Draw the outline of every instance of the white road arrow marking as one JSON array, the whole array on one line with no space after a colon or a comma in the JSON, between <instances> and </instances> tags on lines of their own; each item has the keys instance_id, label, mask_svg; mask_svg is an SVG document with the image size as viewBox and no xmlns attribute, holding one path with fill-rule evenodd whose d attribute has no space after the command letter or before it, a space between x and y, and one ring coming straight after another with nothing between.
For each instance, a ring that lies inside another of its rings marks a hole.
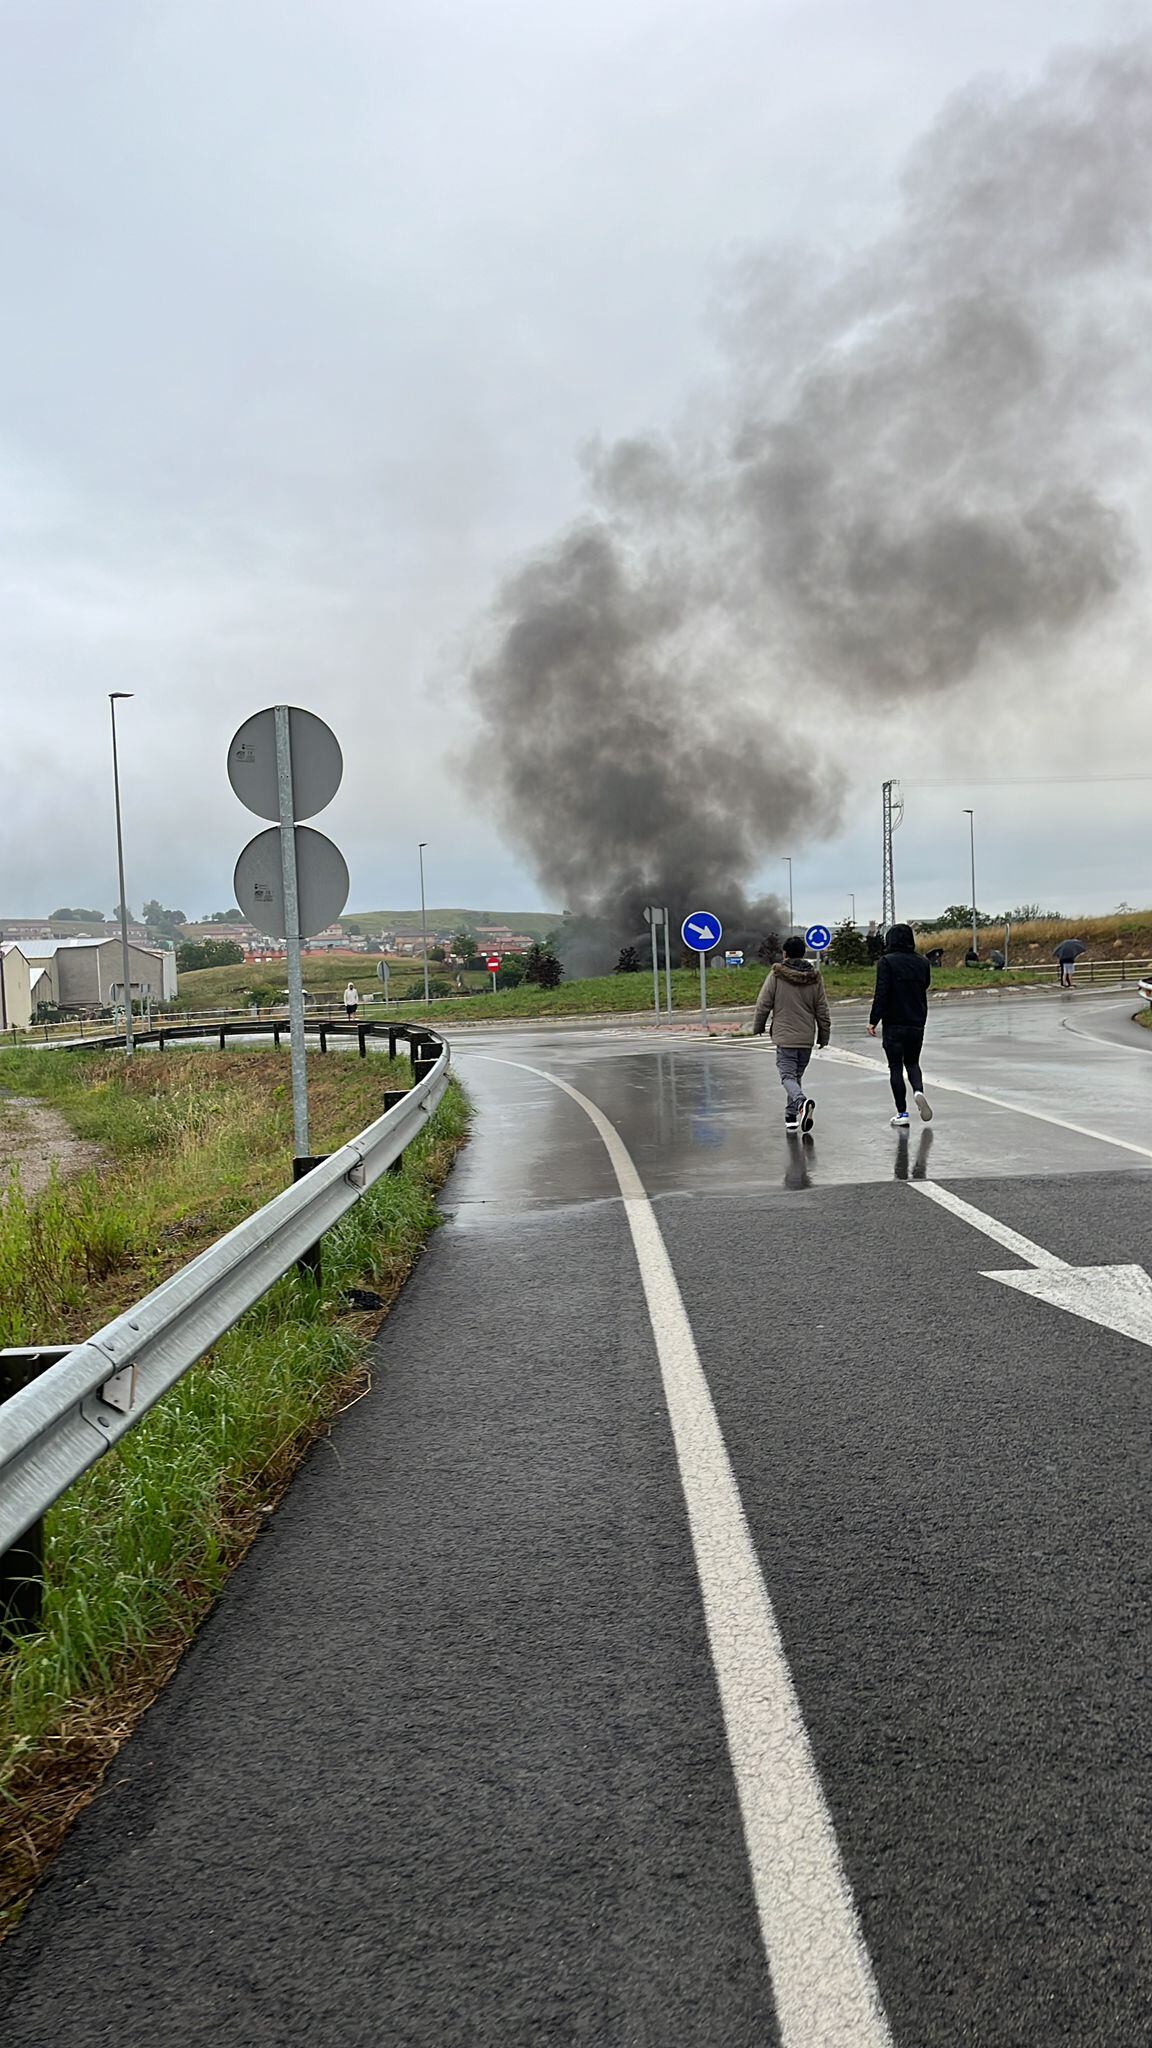
<instances>
[{"instance_id":1,"label":"white road arrow marking","mask_svg":"<svg viewBox=\"0 0 1152 2048\"><path fill-rule=\"evenodd\" d=\"M997 1280L1076 1315L1152 1347L1152 1279L1139 1264L1100 1267L1070 1267L988 1272L981 1277Z\"/></svg>"},{"instance_id":2,"label":"white road arrow marking","mask_svg":"<svg viewBox=\"0 0 1152 2048\"><path fill-rule=\"evenodd\" d=\"M1152 1279L1143 1267L1133 1264L1074 1267L936 1183L925 1181L908 1185L1028 1262L1028 1270L986 1271L981 1275L1152 1347Z\"/></svg>"}]
</instances>

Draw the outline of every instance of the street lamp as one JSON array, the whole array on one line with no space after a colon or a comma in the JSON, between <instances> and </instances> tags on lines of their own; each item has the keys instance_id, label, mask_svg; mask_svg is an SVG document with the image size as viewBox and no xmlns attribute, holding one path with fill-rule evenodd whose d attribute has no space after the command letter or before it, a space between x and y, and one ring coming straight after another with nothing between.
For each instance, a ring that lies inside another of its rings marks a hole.
<instances>
[{"instance_id":1,"label":"street lamp","mask_svg":"<svg viewBox=\"0 0 1152 2048\"><path fill-rule=\"evenodd\" d=\"M972 949L974 953L978 951L975 865L974 842L974 810L966 807L963 813L969 817L970 825L971 889L972 913Z\"/></svg>"},{"instance_id":2,"label":"street lamp","mask_svg":"<svg viewBox=\"0 0 1152 2048\"><path fill-rule=\"evenodd\" d=\"M112 747L120 903L123 984L125 1015L125 1052L128 1057L133 1051L130 956L129 951L128 922L122 832L115 706L115 702L129 700L135 693L114 692L109 694L112 734Z\"/></svg>"},{"instance_id":3,"label":"street lamp","mask_svg":"<svg viewBox=\"0 0 1152 2048\"><path fill-rule=\"evenodd\" d=\"M785 855L782 859L787 866L789 873L789 937L793 933L795 922L794 918L793 897L792 866L792 858Z\"/></svg>"},{"instance_id":4,"label":"street lamp","mask_svg":"<svg viewBox=\"0 0 1152 2048\"><path fill-rule=\"evenodd\" d=\"M850 896L851 912L851 916L853 927L856 923L856 898L854 892L849 892Z\"/></svg>"},{"instance_id":5,"label":"street lamp","mask_svg":"<svg viewBox=\"0 0 1152 2048\"><path fill-rule=\"evenodd\" d=\"M422 940L424 987L424 996L426 1004L430 1003L429 971L423 854L424 849L428 842L419 842L419 857L420 879Z\"/></svg>"}]
</instances>

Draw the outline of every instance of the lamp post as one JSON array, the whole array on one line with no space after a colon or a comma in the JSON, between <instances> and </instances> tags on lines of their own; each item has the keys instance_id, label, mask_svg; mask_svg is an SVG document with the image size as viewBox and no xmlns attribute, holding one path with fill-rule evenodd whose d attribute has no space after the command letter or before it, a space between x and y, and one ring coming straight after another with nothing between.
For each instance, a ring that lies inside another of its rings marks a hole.
<instances>
[{"instance_id":1,"label":"lamp post","mask_svg":"<svg viewBox=\"0 0 1152 2048\"><path fill-rule=\"evenodd\" d=\"M135 693L113 692L109 694L112 735L112 750L120 901L119 905L122 948L122 963L125 1023L125 1056L131 1056L133 1048L130 957L129 952L128 919L123 849L115 706L116 702L130 699Z\"/></svg>"},{"instance_id":2,"label":"lamp post","mask_svg":"<svg viewBox=\"0 0 1152 2048\"><path fill-rule=\"evenodd\" d=\"M419 858L420 880L424 997L426 1004L430 1003L429 972L423 853L424 849L428 842L419 842Z\"/></svg>"},{"instance_id":3,"label":"lamp post","mask_svg":"<svg viewBox=\"0 0 1152 2048\"><path fill-rule=\"evenodd\" d=\"M794 930L793 884L792 877L792 858L785 855L782 859L787 866L789 873L789 936L791 936Z\"/></svg>"},{"instance_id":4,"label":"lamp post","mask_svg":"<svg viewBox=\"0 0 1152 2048\"><path fill-rule=\"evenodd\" d=\"M977 928L976 887L974 843L974 810L966 807L964 813L969 818L970 828L971 888L972 914L972 952L978 952Z\"/></svg>"},{"instance_id":5,"label":"lamp post","mask_svg":"<svg viewBox=\"0 0 1152 2048\"><path fill-rule=\"evenodd\" d=\"M851 908L851 919L854 927L856 923L856 898L854 892L849 892Z\"/></svg>"}]
</instances>

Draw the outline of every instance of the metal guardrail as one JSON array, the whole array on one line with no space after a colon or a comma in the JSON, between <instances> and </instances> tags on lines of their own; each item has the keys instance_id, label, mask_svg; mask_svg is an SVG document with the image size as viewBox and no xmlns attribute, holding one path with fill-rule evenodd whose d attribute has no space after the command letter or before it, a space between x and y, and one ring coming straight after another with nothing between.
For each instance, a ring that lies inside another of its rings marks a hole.
<instances>
[{"instance_id":1,"label":"metal guardrail","mask_svg":"<svg viewBox=\"0 0 1152 2048\"><path fill-rule=\"evenodd\" d=\"M28 1539L46 1510L158 1400L294 1264L300 1261L321 1238L398 1159L425 1125L447 1089L449 1048L437 1039L435 1059L396 1105L341 1149L313 1165L310 1171L89 1339L64 1351L0 1351L0 1384L16 1376L17 1362L50 1361L36 1377L0 1401L0 1579L7 1585L36 1577L37 1543ZM429 1033L422 1030L420 1048L430 1058ZM13 1553L6 1572L4 1552Z\"/></svg>"},{"instance_id":2,"label":"metal guardrail","mask_svg":"<svg viewBox=\"0 0 1152 2048\"><path fill-rule=\"evenodd\" d=\"M329 1036L357 1038L360 1057L366 1057L368 1040L388 1038L390 1057L395 1058L398 1038L409 1041L414 1067L430 1064L429 1046L439 1048L441 1041L436 1033L421 1025L373 1020L359 1023L337 1016L321 1017L307 1016L304 1036L318 1038L321 1052L327 1052ZM162 1051L167 1044L195 1040L217 1039L222 1051L228 1039L245 1040L268 1035L278 1049L282 1038L291 1036L287 1016L260 1019L231 1017L201 1024L165 1023L153 1028L133 1031L134 1046L155 1045ZM87 1051L120 1050L125 1043L122 1029L81 1038L58 1037L48 1042L63 1050L78 1049Z\"/></svg>"}]
</instances>

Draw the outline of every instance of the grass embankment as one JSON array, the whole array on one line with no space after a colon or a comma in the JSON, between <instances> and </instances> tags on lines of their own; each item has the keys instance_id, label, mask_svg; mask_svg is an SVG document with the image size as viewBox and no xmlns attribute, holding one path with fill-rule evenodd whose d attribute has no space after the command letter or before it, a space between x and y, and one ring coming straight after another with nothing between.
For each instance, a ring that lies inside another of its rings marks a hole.
<instances>
[{"instance_id":1,"label":"grass embankment","mask_svg":"<svg viewBox=\"0 0 1152 2048\"><path fill-rule=\"evenodd\" d=\"M546 990L526 984L492 993L490 986L469 996L434 999L427 1011L420 1001L417 1016L443 1023L520 1018L551 1018L643 1012L652 1008L652 981L650 971L562 982L557 989ZM715 1008L753 1004L768 970L760 964L736 969L714 969L708 975L708 1001ZM825 968L825 982L831 997L859 996L872 990L874 970ZM673 1009L688 1012L699 1009L699 975L696 967L672 972ZM936 987L985 988L990 982L989 970L956 967L941 969L933 976ZM207 989L209 975L237 975L238 969L206 970L182 978L181 989L194 982L198 984L194 1007L225 1002L224 982ZM360 1016L378 1021L412 1021L417 1013L410 1004L402 1012L378 1002L362 1010ZM996 976L996 986L1011 985L1011 973ZM664 980L661 972L661 1005L664 1001Z\"/></svg>"},{"instance_id":2,"label":"grass embankment","mask_svg":"<svg viewBox=\"0 0 1152 2048\"><path fill-rule=\"evenodd\" d=\"M179 976L177 1008L192 1011L246 1007L254 994L265 1007L287 988L285 962L256 962L190 971ZM341 1008L344 988L350 980L358 991L362 1005L384 992L377 974L378 955L358 953L327 953L303 958L303 979L306 992L321 1007ZM390 962L390 994L396 999L423 997L423 962L406 959L400 964ZM490 977L483 967L469 971L433 961L429 963L430 979L454 983L461 972L467 987L479 990L490 986Z\"/></svg>"},{"instance_id":3,"label":"grass embankment","mask_svg":"<svg viewBox=\"0 0 1152 2048\"><path fill-rule=\"evenodd\" d=\"M962 967L971 932L919 930L917 939L922 950L943 946L946 964L933 975L936 988L1011 987L1014 968L1050 964L1056 978L1053 950L1063 937L1083 936L1089 948L1083 959L1152 958L1152 911L1106 918L1044 922L1014 926L1010 942L1010 968L1004 973ZM642 972L563 982L556 991L524 986L492 993L486 973L467 975L472 994L434 1000L431 1015L447 1022L611 1014L647 1010L651 1004L651 974ZM372 956L336 956L306 962L305 982L315 997L337 1003L349 978L361 991L363 1017L414 1016L412 1005L422 996L422 969L413 973L407 963L393 974L391 996L405 1001L402 1012L364 999L378 987ZM251 966L204 970L180 977L180 1003L192 1009L244 1004L247 989L276 978L265 969ZM716 1008L754 1003L766 970L757 963L733 970L717 969L708 974L709 1003ZM863 995L872 986L872 970L825 969L826 984L832 997ZM694 967L673 973L673 1008L690 1012L699 1006L698 970ZM1001 927L980 932L980 948L985 957L1003 941ZM456 971L433 967L433 976L455 978ZM1034 974L1020 978L1032 987L1039 978Z\"/></svg>"},{"instance_id":4,"label":"grass embankment","mask_svg":"<svg viewBox=\"0 0 1152 2048\"><path fill-rule=\"evenodd\" d=\"M1082 960L1152 959L1152 911L1145 910L1100 917L1042 920L1012 925L1009 954L1013 965L1050 963L1055 947L1065 938L1078 937L1085 941L1087 949ZM922 951L938 946L944 947L946 967L961 963L971 943L971 930L934 930L918 925L917 938ZM1003 925L996 925L979 930L980 951L985 955L1003 943Z\"/></svg>"},{"instance_id":5,"label":"grass embankment","mask_svg":"<svg viewBox=\"0 0 1152 2048\"><path fill-rule=\"evenodd\" d=\"M164 1683L223 1583L283 1490L307 1445L364 1384L364 1350L381 1312L352 1314L344 1296L355 1285L393 1299L437 1219L434 1199L467 1128L464 1099L455 1084L396 1174L386 1176L324 1240L324 1286L286 1275L150 1413L64 1497L47 1518L48 1569L43 1626L0 1659L0 1932L10 1922L71 1818L138 1717ZM106 1154L106 1168L54 1186L33 1205L11 1189L0 1213L0 1343L59 1342L89 1334L283 1186L292 1147L287 1057L261 1051L143 1056L0 1054L0 1086L47 1100ZM408 1064L333 1058L311 1063L312 1138L317 1152L332 1149L378 1116L382 1088L409 1080Z\"/></svg>"}]
</instances>

